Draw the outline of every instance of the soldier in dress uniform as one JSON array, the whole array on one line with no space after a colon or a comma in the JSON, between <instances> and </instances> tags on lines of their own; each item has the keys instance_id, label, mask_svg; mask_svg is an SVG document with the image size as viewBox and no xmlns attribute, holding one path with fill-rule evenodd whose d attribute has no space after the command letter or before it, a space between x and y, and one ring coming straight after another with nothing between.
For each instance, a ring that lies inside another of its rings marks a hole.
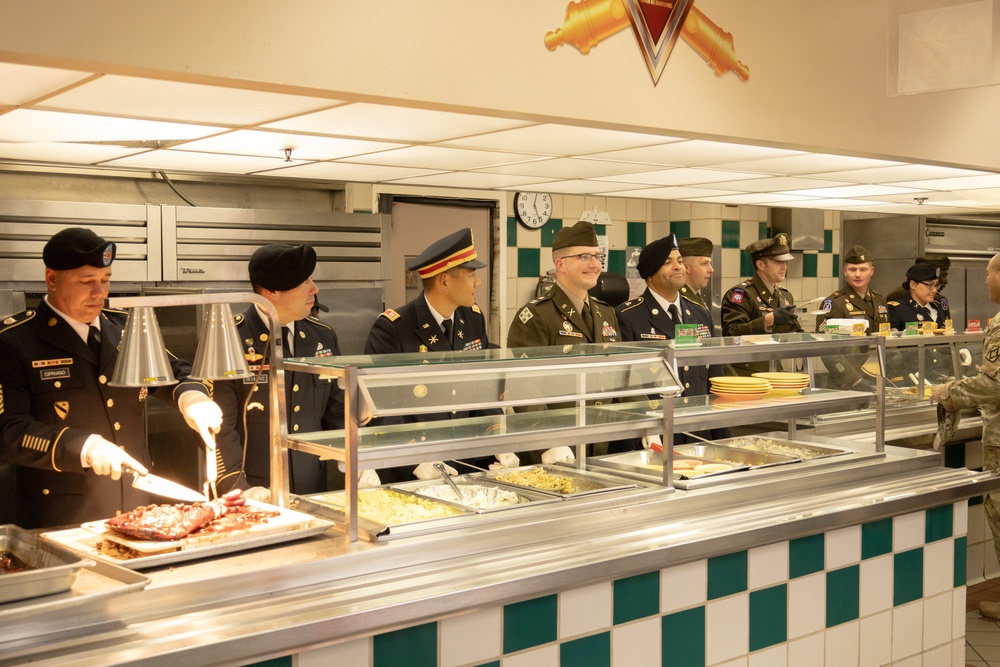
<instances>
[{"instance_id":1,"label":"soldier in dress uniform","mask_svg":"<svg viewBox=\"0 0 1000 667\"><path fill-rule=\"evenodd\" d=\"M844 286L830 295L823 301L822 308L824 314L817 317L816 331L822 333L827 319L851 319L866 320L868 323L867 334L878 333L880 323L889 323L889 311L885 298L868 288L874 273L874 261L870 253L862 245L855 245L846 254L843 261L845 281ZM859 360L843 356L823 359L828 368L830 385L845 388L853 387L866 378L860 369L866 359Z\"/></svg>"},{"instance_id":2,"label":"soldier in dress uniform","mask_svg":"<svg viewBox=\"0 0 1000 667\"><path fill-rule=\"evenodd\" d=\"M145 474L153 466L146 440L144 407L147 393L178 407L191 427L218 430L222 417L220 408L208 398L209 386L187 379L191 368L187 361L169 357L177 385L152 388L112 387L108 383L114 369L127 313L105 308L117 246L85 228L67 228L50 237L43 250L47 294L39 306L3 319L0 333L0 461L17 466L16 497L16 523L25 528L49 527L103 519L162 500L131 487L131 476L122 479L123 465Z\"/></svg>"},{"instance_id":3,"label":"soldier in dress uniform","mask_svg":"<svg viewBox=\"0 0 1000 667\"><path fill-rule=\"evenodd\" d=\"M244 379L215 383L215 396L225 415L225 423L217 440L224 470L219 479L219 488L270 487L270 431L269 362L273 348L268 321L255 304L234 318L252 376ZM332 328L310 316L318 290L311 277L317 262L316 251L309 245L272 244L257 249L249 259L248 272L253 291L274 304L284 336L282 358L337 356L341 354L337 334ZM284 377L288 434L344 428L344 396L336 381L310 373L285 371ZM316 455L289 450L289 485L291 493L306 494L330 490L329 477L338 477Z\"/></svg>"},{"instance_id":4,"label":"soldier in dress uniform","mask_svg":"<svg viewBox=\"0 0 1000 667\"><path fill-rule=\"evenodd\" d=\"M714 272L714 268L712 264L712 254L714 246L710 239L698 237L682 238L678 243L679 250L687 272L686 284L680 288L680 292L684 297L706 309L710 309L710 305L702 295L702 291L707 287Z\"/></svg>"},{"instance_id":5,"label":"soldier in dress uniform","mask_svg":"<svg viewBox=\"0 0 1000 667\"><path fill-rule=\"evenodd\" d=\"M938 328L943 328L946 320L950 318L950 313L942 303L934 300L937 292L940 269L928 263L916 263L907 270L903 287L907 290L907 294L898 300L888 300L888 305L892 329L903 331L907 322L916 322L921 325L925 322L935 322Z\"/></svg>"},{"instance_id":6,"label":"soldier in dress uniform","mask_svg":"<svg viewBox=\"0 0 1000 667\"><path fill-rule=\"evenodd\" d=\"M482 283L476 271L488 265L477 256L471 229L465 228L433 243L407 264L407 269L419 273L424 291L399 309L388 309L377 318L370 331L365 348L365 354L413 353L482 350L490 346L485 318L475 300L476 290ZM501 409L492 409L425 414L395 419L382 419L379 423L418 422L502 414ZM382 476L392 481L404 481L411 478L410 472L419 479L441 477L433 462L425 462L414 468L401 468L385 471ZM498 462L509 467L517 466L518 459L514 454L503 453L497 456ZM493 400L499 400L500 388L496 386ZM492 458L472 463L490 465ZM488 393L491 388L487 385L479 388ZM448 465L449 473L455 469Z\"/></svg>"},{"instance_id":7,"label":"soldier in dress uniform","mask_svg":"<svg viewBox=\"0 0 1000 667\"><path fill-rule=\"evenodd\" d=\"M507 342L510 348L609 342L621 341L616 313L612 307L589 294L589 290L596 285L602 270L599 244L593 225L586 221L580 221L571 227L564 227L557 232L552 243L552 256L555 267L555 283L548 294L531 300L518 311L510 325ZM562 461L571 461L576 458L568 447L557 447L542 453L542 461L547 464Z\"/></svg>"},{"instance_id":8,"label":"soldier in dress uniform","mask_svg":"<svg viewBox=\"0 0 1000 667\"><path fill-rule=\"evenodd\" d=\"M642 295L617 307L616 311L623 341L674 340L677 324L696 324L698 338L716 336L716 331L708 310L682 292L688 274L682 259L675 235L670 234L644 247L636 268L648 286ZM724 374L721 366L695 366L678 368L684 396L705 395L709 393L709 377ZM726 434L703 433L704 438L725 437ZM687 441L684 437L676 437L675 444Z\"/></svg>"},{"instance_id":9,"label":"soldier in dress uniform","mask_svg":"<svg viewBox=\"0 0 1000 667\"><path fill-rule=\"evenodd\" d=\"M947 278L950 266L950 259L943 255L931 254L919 257L915 260L915 264L928 264L939 269L937 280L937 289L932 298L932 304L935 310L944 313L944 320L951 319L951 314L948 299L942 294L948 282ZM885 296L888 302L894 302L904 303L909 299L910 287L908 280Z\"/></svg>"},{"instance_id":10,"label":"soldier in dress uniform","mask_svg":"<svg viewBox=\"0 0 1000 667\"><path fill-rule=\"evenodd\" d=\"M996 476L1000 475L1000 312L991 319L985 333L982 362L976 375L936 386L930 398L931 403L939 402L948 417L963 409L978 408L982 419L983 468ZM1000 558L1000 498L991 492L984 497L987 522L990 526L996 551ZM991 258L986 268L986 282L990 298L993 303L1000 304L1000 252ZM979 603L980 613L989 618L1000 621L1000 602L993 600L985 600Z\"/></svg>"},{"instance_id":11,"label":"soldier in dress uniform","mask_svg":"<svg viewBox=\"0 0 1000 667\"><path fill-rule=\"evenodd\" d=\"M759 240L749 245L745 250L751 255L756 271L753 277L731 288L722 298L722 335L727 337L757 334L803 332L794 311L794 296L778 284L784 281L787 270L787 262L793 259L786 234L779 234L772 238ZM767 362L732 364L732 370L740 375L748 375L753 372L767 371L769 367Z\"/></svg>"}]
</instances>

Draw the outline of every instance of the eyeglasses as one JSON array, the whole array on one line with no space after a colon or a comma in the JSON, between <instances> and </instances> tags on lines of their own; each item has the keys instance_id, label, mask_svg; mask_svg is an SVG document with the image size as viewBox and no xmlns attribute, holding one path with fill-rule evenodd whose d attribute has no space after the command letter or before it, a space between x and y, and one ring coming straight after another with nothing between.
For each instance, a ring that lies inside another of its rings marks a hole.
<instances>
[{"instance_id":1,"label":"eyeglasses","mask_svg":"<svg viewBox=\"0 0 1000 667\"><path fill-rule=\"evenodd\" d=\"M934 283L922 281L917 281L921 284L927 287L932 290L936 291L940 289L940 287L938 283Z\"/></svg>"},{"instance_id":2,"label":"eyeglasses","mask_svg":"<svg viewBox=\"0 0 1000 667\"><path fill-rule=\"evenodd\" d=\"M599 262L603 264L606 259L607 255L605 254L601 254L581 253L583 254L571 255L566 256L562 259L577 258L585 263L589 263L593 260L597 260Z\"/></svg>"}]
</instances>

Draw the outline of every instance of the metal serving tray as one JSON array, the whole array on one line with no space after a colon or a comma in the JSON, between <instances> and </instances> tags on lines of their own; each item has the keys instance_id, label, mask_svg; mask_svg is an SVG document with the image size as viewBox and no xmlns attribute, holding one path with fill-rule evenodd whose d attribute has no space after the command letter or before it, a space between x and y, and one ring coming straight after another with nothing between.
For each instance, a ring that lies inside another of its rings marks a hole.
<instances>
[{"instance_id":1,"label":"metal serving tray","mask_svg":"<svg viewBox=\"0 0 1000 667\"><path fill-rule=\"evenodd\" d=\"M20 572L0 573L0 604L9 602L69 591L82 568L93 567L95 563L59 546L45 542L17 526L10 524L0 526L0 552L8 552L30 568Z\"/></svg>"},{"instance_id":2,"label":"metal serving tray","mask_svg":"<svg viewBox=\"0 0 1000 667\"><path fill-rule=\"evenodd\" d=\"M540 504L558 502L559 498L548 494L520 487L512 489L508 486L485 479L479 479L473 478L468 475L453 476L453 481L464 491L471 490L474 494L477 487L493 491L486 491L486 493L500 492L516 494L519 502L515 504L508 504L484 507L454 499L454 493L442 480L436 479L407 482L389 485L391 489L404 491L459 507L471 512L482 513L501 511L524 506L528 504ZM428 493L432 488L435 492L441 491L448 497L441 497L432 493Z\"/></svg>"},{"instance_id":3,"label":"metal serving tray","mask_svg":"<svg viewBox=\"0 0 1000 667\"><path fill-rule=\"evenodd\" d=\"M852 449L828 445L819 445L791 440L753 436L720 440L716 444L760 453L773 454L787 456L803 460L808 460L853 453Z\"/></svg>"},{"instance_id":4,"label":"metal serving tray","mask_svg":"<svg viewBox=\"0 0 1000 667\"><path fill-rule=\"evenodd\" d=\"M636 483L611 476L565 467L556 467L544 465L533 465L515 468L471 474L470 477L488 479L504 485L520 489L530 490L539 493L562 498L572 498L586 495L636 488ZM568 492L551 489L544 489L502 480L498 478L514 473L529 473L539 469L545 473L570 479L572 483L572 490Z\"/></svg>"},{"instance_id":5,"label":"metal serving tray","mask_svg":"<svg viewBox=\"0 0 1000 667\"><path fill-rule=\"evenodd\" d=\"M658 480L662 479L663 460L662 453L649 450L637 450L635 451L592 457L587 459L588 466L607 468L640 475ZM728 469L703 474L693 478L712 477L748 469L748 465L732 461L723 461L733 465ZM684 454L681 458L697 460L708 464L724 462L719 460L701 456ZM674 470L674 479L689 479L683 470Z\"/></svg>"},{"instance_id":6,"label":"metal serving tray","mask_svg":"<svg viewBox=\"0 0 1000 667\"><path fill-rule=\"evenodd\" d=\"M475 514L472 510L436 499L430 499L400 488L383 486L369 489L359 489L359 502L364 496L376 493L386 495L386 505L394 502L392 494L398 494L403 499L395 499L399 503L405 503L409 499L419 500L420 504L432 510L436 506L441 506L446 509L447 513L442 512L440 516L417 517L405 520L394 520L390 517L376 517L363 515L360 501L358 515L359 528L373 535L380 535L393 526L408 526L425 524L459 516ZM344 491L335 491L314 494L300 497L300 506L310 511L326 508L328 516L340 521L344 521L345 497Z\"/></svg>"},{"instance_id":7,"label":"metal serving tray","mask_svg":"<svg viewBox=\"0 0 1000 667\"><path fill-rule=\"evenodd\" d=\"M717 444L688 444L674 446L675 457L681 456L685 458L695 457L724 462L737 463L750 468L758 468L800 461L801 459L787 455L771 454Z\"/></svg>"}]
</instances>

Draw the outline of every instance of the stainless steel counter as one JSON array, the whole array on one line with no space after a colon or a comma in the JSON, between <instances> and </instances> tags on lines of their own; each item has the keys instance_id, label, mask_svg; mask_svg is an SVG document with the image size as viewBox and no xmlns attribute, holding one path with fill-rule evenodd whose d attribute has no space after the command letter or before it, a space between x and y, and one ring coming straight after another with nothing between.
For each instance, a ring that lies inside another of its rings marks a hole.
<instances>
[{"instance_id":1,"label":"stainless steel counter","mask_svg":"<svg viewBox=\"0 0 1000 667\"><path fill-rule=\"evenodd\" d=\"M1000 479L962 469L941 469L938 454L889 447L885 458L862 457L851 465L805 467L797 474L699 490L636 495L628 504L609 498L581 505L567 502L537 508L530 520L499 521L382 544L347 541L342 535L330 533L289 544L147 571L151 583L143 590L97 599L90 605L12 620L0 628L0 665L113 665L240 664L415 624L486 605L512 602L719 554L937 506L1000 488ZM732 521L732 507L740 507L740 522Z\"/></svg>"}]
</instances>

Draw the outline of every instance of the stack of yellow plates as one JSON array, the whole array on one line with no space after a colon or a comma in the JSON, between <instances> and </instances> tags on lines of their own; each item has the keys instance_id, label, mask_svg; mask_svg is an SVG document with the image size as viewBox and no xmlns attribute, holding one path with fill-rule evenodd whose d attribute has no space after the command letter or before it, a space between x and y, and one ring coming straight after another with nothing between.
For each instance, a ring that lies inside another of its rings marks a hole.
<instances>
[{"instance_id":1,"label":"stack of yellow plates","mask_svg":"<svg viewBox=\"0 0 1000 667\"><path fill-rule=\"evenodd\" d=\"M771 385L765 378L726 376L710 377L711 393L724 400L750 400L766 396L771 390Z\"/></svg>"},{"instance_id":2,"label":"stack of yellow plates","mask_svg":"<svg viewBox=\"0 0 1000 667\"><path fill-rule=\"evenodd\" d=\"M768 381L771 386L771 395L789 395L796 394L809 386L809 378L808 374L788 372L760 372L753 374L753 377L759 378Z\"/></svg>"}]
</instances>

